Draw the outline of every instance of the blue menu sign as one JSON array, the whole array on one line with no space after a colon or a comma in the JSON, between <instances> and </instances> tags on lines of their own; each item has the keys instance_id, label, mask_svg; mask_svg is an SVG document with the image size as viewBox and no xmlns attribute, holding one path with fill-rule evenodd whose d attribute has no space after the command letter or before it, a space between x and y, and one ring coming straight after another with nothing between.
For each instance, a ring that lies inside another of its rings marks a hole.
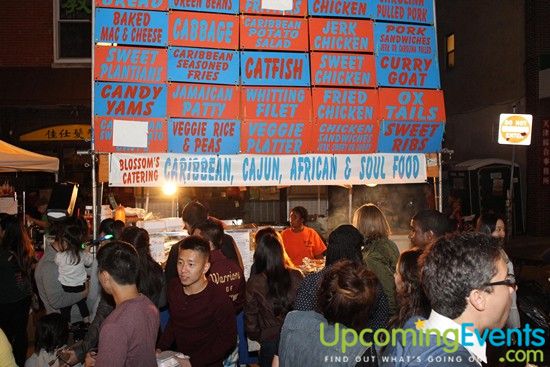
<instances>
[{"instance_id":1,"label":"blue menu sign","mask_svg":"<svg viewBox=\"0 0 550 367\"><path fill-rule=\"evenodd\" d=\"M378 142L378 152L385 153L424 153L439 152L441 149L442 140L445 124L440 122L411 122L381 121L380 132Z\"/></svg>"},{"instance_id":2,"label":"blue menu sign","mask_svg":"<svg viewBox=\"0 0 550 367\"><path fill-rule=\"evenodd\" d=\"M384 20L412 23L433 24L434 22L434 0L402 1L374 0L372 5L374 10L373 18L377 20Z\"/></svg>"},{"instance_id":3,"label":"blue menu sign","mask_svg":"<svg viewBox=\"0 0 550 367\"><path fill-rule=\"evenodd\" d=\"M380 53L376 55L376 69L377 81L379 86L420 88L433 89L440 89L440 84L439 69L437 59L431 55L425 56L411 56L407 54L398 54Z\"/></svg>"},{"instance_id":4,"label":"blue menu sign","mask_svg":"<svg viewBox=\"0 0 550 367\"><path fill-rule=\"evenodd\" d=\"M423 56L431 55L434 59L437 58L436 53L437 49L436 44L436 32L434 26L404 24L392 23L385 23L377 22L374 26L375 52L378 53L382 52L384 53L401 54Z\"/></svg>"},{"instance_id":5,"label":"blue menu sign","mask_svg":"<svg viewBox=\"0 0 550 367\"><path fill-rule=\"evenodd\" d=\"M235 51L216 49L195 48L181 47L169 47L168 52L168 80L185 82L215 84L228 84L233 85L238 84L239 78L239 53Z\"/></svg>"},{"instance_id":6,"label":"blue menu sign","mask_svg":"<svg viewBox=\"0 0 550 367\"><path fill-rule=\"evenodd\" d=\"M166 115L167 97L167 86L163 84L127 83L103 82L95 82L94 91L94 114L97 116L144 117L153 117L164 118Z\"/></svg>"},{"instance_id":7,"label":"blue menu sign","mask_svg":"<svg viewBox=\"0 0 550 367\"><path fill-rule=\"evenodd\" d=\"M240 123L238 120L188 119L169 119L168 130L168 151L176 153L205 154L235 154L239 153L240 147Z\"/></svg>"},{"instance_id":8,"label":"blue menu sign","mask_svg":"<svg viewBox=\"0 0 550 367\"><path fill-rule=\"evenodd\" d=\"M168 13L155 11L113 9L101 8L96 8L95 19L95 42L115 43L123 45L167 46L168 32Z\"/></svg>"}]
</instances>

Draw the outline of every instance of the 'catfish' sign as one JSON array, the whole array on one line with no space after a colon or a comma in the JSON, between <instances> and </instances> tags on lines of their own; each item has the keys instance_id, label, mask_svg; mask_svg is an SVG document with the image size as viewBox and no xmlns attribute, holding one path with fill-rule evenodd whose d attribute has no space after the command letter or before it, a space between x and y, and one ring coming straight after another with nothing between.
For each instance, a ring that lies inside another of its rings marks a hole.
<instances>
[{"instance_id":1,"label":"'catfish' sign","mask_svg":"<svg viewBox=\"0 0 550 367\"><path fill-rule=\"evenodd\" d=\"M291 53L247 51L241 51L242 84L247 85L268 86L266 85L281 86L310 86L309 54L300 53Z\"/></svg>"}]
</instances>

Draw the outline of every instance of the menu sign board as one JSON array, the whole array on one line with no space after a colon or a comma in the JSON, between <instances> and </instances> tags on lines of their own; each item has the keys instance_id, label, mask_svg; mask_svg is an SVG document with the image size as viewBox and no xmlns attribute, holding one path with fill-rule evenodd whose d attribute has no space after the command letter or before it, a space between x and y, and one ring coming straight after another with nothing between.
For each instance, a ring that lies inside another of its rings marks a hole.
<instances>
[{"instance_id":1,"label":"menu sign board","mask_svg":"<svg viewBox=\"0 0 550 367\"><path fill-rule=\"evenodd\" d=\"M95 19L95 42L114 43L125 45L136 45L167 46L167 26L168 16L166 12L134 10L109 9L105 8L96 8Z\"/></svg>"}]
</instances>

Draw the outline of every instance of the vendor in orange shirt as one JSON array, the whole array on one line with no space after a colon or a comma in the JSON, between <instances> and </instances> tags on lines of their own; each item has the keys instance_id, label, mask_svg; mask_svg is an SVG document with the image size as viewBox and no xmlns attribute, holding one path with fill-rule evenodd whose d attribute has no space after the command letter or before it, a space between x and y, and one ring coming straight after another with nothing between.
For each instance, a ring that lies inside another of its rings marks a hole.
<instances>
[{"instance_id":1,"label":"vendor in orange shirt","mask_svg":"<svg viewBox=\"0 0 550 367\"><path fill-rule=\"evenodd\" d=\"M314 258L322 258L323 254L326 250L326 246L317 232L313 229L304 225L308 217L308 212L304 207L298 206L291 210L290 215L290 228L285 229L282 234L285 249L288 255L296 266L302 265L304 256L312 259Z\"/></svg>"}]
</instances>

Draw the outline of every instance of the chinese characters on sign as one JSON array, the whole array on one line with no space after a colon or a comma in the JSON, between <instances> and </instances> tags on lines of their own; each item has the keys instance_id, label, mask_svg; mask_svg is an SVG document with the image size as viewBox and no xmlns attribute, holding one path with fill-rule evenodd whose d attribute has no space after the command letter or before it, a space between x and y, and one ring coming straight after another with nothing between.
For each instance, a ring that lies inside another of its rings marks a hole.
<instances>
[{"instance_id":1,"label":"chinese characters on sign","mask_svg":"<svg viewBox=\"0 0 550 367\"><path fill-rule=\"evenodd\" d=\"M543 119L542 122L542 185L550 185L550 119Z\"/></svg>"},{"instance_id":2,"label":"chinese characters on sign","mask_svg":"<svg viewBox=\"0 0 550 367\"><path fill-rule=\"evenodd\" d=\"M23 141L77 141L84 140L91 141L91 129L90 125L78 124L74 124L72 125L65 125L53 126L41 129L25 134L21 135L20 140Z\"/></svg>"}]
</instances>

